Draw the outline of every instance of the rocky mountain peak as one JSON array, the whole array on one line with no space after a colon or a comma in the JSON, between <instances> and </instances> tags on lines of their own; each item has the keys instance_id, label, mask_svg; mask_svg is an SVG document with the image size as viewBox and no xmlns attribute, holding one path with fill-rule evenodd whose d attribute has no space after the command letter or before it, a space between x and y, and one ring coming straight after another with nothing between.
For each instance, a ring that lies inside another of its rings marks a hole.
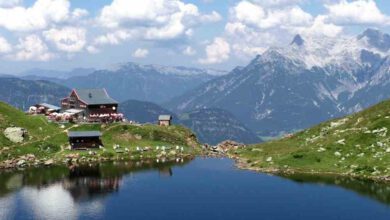
<instances>
[{"instance_id":1,"label":"rocky mountain peak","mask_svg":"<svg viewBox=\"0 0 390 220\"><path fill-rule=\"evenodd\" d=\"M304 40L301 36L302 35L297 34L293 39L293 41L289 44L292 45L301 46L303 45L305 41Z\"/></svg>"},{"instance_id":2,"label":"rocky mountain peak","mask_svg":"<svg viewBox=\"0 0 390 220\"><path fill-rule=\"evenodd\" d=\"M386 33L381 32L380 30L370 28L366 30L362 33L363 34L358 35L358 40L364 40L370 46L380 50L381 51L385 52L389 50L390 48L390 35Z\"/></svg>"}]
</instances>

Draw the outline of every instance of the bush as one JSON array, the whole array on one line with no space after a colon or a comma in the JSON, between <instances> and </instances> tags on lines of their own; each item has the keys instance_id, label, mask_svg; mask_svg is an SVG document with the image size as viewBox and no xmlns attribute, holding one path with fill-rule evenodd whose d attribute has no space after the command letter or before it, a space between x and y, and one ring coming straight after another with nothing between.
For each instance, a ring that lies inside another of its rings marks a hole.
<instances>
[{"instance_id":1,"label":"bush","mask_svg":"<svg viewBox=\"0 0 390 220\"><path fill-rule=\"evenodd\" d=\"M100 155L103 157L110 158L114 157L114 153L110 152L104 152Z\"/></svg>"},{"instance_id":2,"label":"bush","mask_svg":"<svg viewBox=\"0 0 390 220\"><path fill-rule=\"evenodd\" d=\"M304 155L300 153L294 153L293 156L294 159L300 159L304 157Z\"/></svg>"},{"instance_id":3,"label":"bush","mask_svg":"<svg viewBox=\"0 0 390 220\"><path fill-rule=\"evenodd\" d=\"M43 152L49 153L53 153L57 152L61 150L61 147L57 145L51 143L45 142L40 142L38 145L39 150Z\"/></svg>"}]
</instances>

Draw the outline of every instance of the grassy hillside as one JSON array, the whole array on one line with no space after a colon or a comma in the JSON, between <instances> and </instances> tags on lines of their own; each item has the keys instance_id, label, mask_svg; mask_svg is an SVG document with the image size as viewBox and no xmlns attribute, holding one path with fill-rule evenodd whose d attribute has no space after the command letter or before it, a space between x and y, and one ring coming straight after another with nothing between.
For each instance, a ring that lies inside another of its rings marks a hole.
<instances>
[{"instance_id":1,"label":"grassy hillside","mask_svg":"<svg viewBox=\"0 0 390 220\"><path fill-rule=\"evenodd\" d=\"M327 173L344 174L367 177L378 177L382 178L390 176L390 135L389 131L390 127L390 101L385 101L366 110L347 117L326 122L307 130L295 134L289 137L249 147L235 152L231 152L234 156L239 158L239 164L241 167L268 172L284 172Z\"/></svg>"},{"instance_id":2,"label":"grassy hillside","mask_svg":"<svg viewBox=\"0 0 390 220\"><path fill-rule=\"evenodd\" d=\"M206 143L215 145L226 140L231 140L246 144L249 143L258 143L262 140L256 136L256 134L249 129L234 116L226 110L218 109L201 109L188 112L178 115L156 104L149 102L132 100L128 100L120 104L119 111L124 114L127 119L143 123L150 123L157 124L158 116L164 114L168 114L173 116L173 124L181 124L191 129L202 143Z\"/></svg>"},{"instance_id":3,"label":"grassy hillside","mask_svg":"<svg viewBox=\"0 0 390 220\"><path fill-rule=\"evenodd\" d=\"M95 125L84 125L68 124L62 125L48 122L44 117L38 116L29 116L18 110L4 103L0 102L0 168L3 161L19 160L28 154L32 154L36 156L37 160L31 162L40 163L53 158L55 162L62 162L70 154L78 153L80 158L90 161L114 159L132 159L136 160L146 158L186 156L196 154L199 144L191 131L181 126L161 127L153 125L138 126L120 123L107 125L93 124ZM102 140L105 146L104 149L94 150L96 155L89 155L89 151L72 151L68 149L67 130L100 130L103 134ZM27 129L28 134L23 143L19 144L14 144L5 137L3 133L6 128L12 126L21 127ZM150 147L148 151L141 152L137 151L137 147ZM164 154L161 150L161 147L158 151L155 146L164 146L168 149ZM176 150L176 146L183 147L184 151ZM119 149L113 149L114 145L120 145Z\"/></svg>"}]
</instances>

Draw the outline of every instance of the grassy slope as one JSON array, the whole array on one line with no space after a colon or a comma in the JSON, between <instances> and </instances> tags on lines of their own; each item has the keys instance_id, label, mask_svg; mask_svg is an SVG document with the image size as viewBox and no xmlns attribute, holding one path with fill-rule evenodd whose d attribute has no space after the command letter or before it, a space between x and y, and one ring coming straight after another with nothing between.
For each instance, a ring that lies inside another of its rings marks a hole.
<instances>
[{"instance_id":1,"label":"grassy slope","mask_svg":"<svg viewBox=\"0 0 390 220\"><path fill-rule=\"evenodd\" d=\"M162 127L151 125L137 126L121 124L101 125L82 125L66 124L64 128L57 124L48 122L45 117L37 116L29 116L18 110L4 103L0 102L0 162L5 160L14 158L31 153L40 158L46 159L50 158L63 159L66 154L75 153L74 151L67 150L68 143L66 134L67 130L99 130L103 132L102 140L105 145L105 150L95 150L98 156L102 156L108 158L121 158L125 159L129 158L136 159L140 158L140 153L135 151L137 146L161 146L163 145L168 147L183 146L185 150L184 154L193 154L197 149L198 144L194 135L188 129L178 126ZM11 126L25 127L28 131L28 136L22 144L13 144L3 134L4 129ZM123 150L127 147L131 153L117 153L113 148L113 144L119 144ZM149 152L143 153L142 157L151 158L162 152L154 150ZM83 156L89 157L88 152L82 151L77 151Z\"/></svg>"},{"instance_id":2,"label":"grassy slope","mask_svg":"<svg viewBox=\"0 0 390 220\"><path fill-rule=\"evenodd\" d=\"M297 133L291 137L256 145L231 153L236 155L242 163L241 165L246 168L265 171L284 172L293 171L319 173L329 173L346 174L369 177L385 177L390 176L390 101L385 101L366 110L347 117L326 122L307 130Z\"/></svg>"}]
</instances>

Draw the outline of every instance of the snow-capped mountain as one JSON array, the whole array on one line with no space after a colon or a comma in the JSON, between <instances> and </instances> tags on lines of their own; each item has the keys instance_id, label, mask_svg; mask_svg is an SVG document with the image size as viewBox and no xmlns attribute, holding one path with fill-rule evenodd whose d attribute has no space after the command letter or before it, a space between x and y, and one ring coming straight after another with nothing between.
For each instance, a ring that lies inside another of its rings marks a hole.
<instances>
[{"instance_id":1,"label":"snow-capped mountain","mask_svg":"<svg viewBox=\"0 0 390 220\"><path fill-rule=\"evenodd\" d=\"M326 38L295 36L292 42L284 47L277 47L271 48L251 61L249 65L244 68L237 68L230 73L206 83L202 86L166 104L168 108L177 112L203 108L220 108L228 110L252 129L263 135L272 135L304 128L328 119L357 111L390 97L390 35L381 32L373 29L369 29L359 35L352 37Z\"/></svg>"},{"instance_id":2,"label":"snow-capped mountain","mask_svg":"<svg viewBox=\"0 0 390 220\"><path fill-rule=\"evenodd\" d=\"M164 102L182 94L214 78L218 75L226 73L223 71L204 69L181 67L162 66L156 65L144 65L130 62L119 65L114 68L93 71L89 74L70 77L66 79L46 78L45 79L64 85L70 88L106 88L112 97L119 101L125 101L131 99L159 103Z\"/></svg>"},{"instance_id":3,"label":"snow-capped mountain","mask_svg":"<svg viewBox=\"0 0 390 220\"><path fill-rule=\"evenodd\" d=\"M122 70L131 71L154 72L158 72L159 74L172 75L184 76L205 75L211 75L218 76L227 74L227 71L214 69L208 69L196 68L180 66L168 66L152 64L144 65L132 62L126 62L128 63L123 63L116 65L109 70L114 71L118 71Z\"/></svg>"},{"instance_id":4,"label":"snow-capped mountain","mask_svg":"<svg viewBox=\"0 0 390 220\"><path fill-rule=\"evenodd\" d=\"M390 35L383 33L378 30L368 29L366 31L356 37L342 37L332 38L313 36L306 36L304 39L301 35L296 35L290 45L283 47L270 48L270 50L274 50L293 60L304 62L307 68L332 66L337 65L347 67L359 67L367 65L372 65L372 61L371 57L378 57L376 56L384 57L390 55ZM364 54L361 53L365 50Z\"/></svg>"}]
</instances>

